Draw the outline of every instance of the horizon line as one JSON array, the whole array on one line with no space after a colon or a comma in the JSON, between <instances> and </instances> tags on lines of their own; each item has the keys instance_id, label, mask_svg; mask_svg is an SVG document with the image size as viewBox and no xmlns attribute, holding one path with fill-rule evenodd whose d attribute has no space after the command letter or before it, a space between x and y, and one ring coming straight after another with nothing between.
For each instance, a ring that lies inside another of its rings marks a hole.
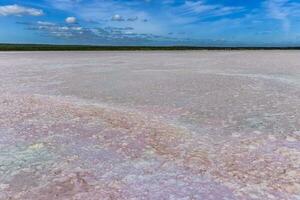
<instances>
[{"instance_id":1,"label":"horizon line","mask_svg":"<svg viewBox=\"0 0 300 200\"><path fill-rule=\"evenodd\" d=\"M195 45L95 45L87 44L89 45L79 44L57 44L43 43L39 44L33 43L0 43L0 51L42 51L61 50L66 51L70 50L85 51L92 50L90 51L117 50L300 50L300 46L242 46L231 46L209 45L205 46Z\"/></svg>"}]
</instances>

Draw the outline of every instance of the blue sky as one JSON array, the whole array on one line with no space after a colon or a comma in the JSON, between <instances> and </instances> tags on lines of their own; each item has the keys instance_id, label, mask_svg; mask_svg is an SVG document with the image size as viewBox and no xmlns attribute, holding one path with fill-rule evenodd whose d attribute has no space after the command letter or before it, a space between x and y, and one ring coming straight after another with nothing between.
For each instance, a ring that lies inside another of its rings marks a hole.
<instances>
[{"instance_id":1,"label":"blue sky","mask_svg":"<svg viewBox=\"0 0 300 200\"><path fill-rule=\"evenodd\" d=\"M25 0L0 0L0 43L36 43L71 44L116 45L174 45L221 46L285 46L300 45L300 0L225 0L221 1L213 0Z\"/></svg>"}]
</instances>

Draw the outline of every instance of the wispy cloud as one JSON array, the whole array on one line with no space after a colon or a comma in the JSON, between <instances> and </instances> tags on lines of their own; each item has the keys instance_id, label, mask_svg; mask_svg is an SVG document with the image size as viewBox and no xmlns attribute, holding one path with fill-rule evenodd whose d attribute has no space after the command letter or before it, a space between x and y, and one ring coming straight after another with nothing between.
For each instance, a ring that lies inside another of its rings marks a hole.
<instances>
[{"instance_id":1,"label":"wispy cloud","mask_svg":"<svg viewBox=\"0 0 300 200\"><path fill-rule=\"evenodd\" d=\"M26 25L26 28L46 37L40 40L51 41L63 40L84 41L100 44L104 41L113 43L133 41L143 42L154 41L161 44L165 41L187 41L186 38L195 41L211 40L225 41L250 41L254 42L275 41L290 41L292 37L297 38L299 34L299 30L300 4L299 0L288 0L238 1L194 0L153 0L149 1L145 0L43 0L36 4L35 0L29 0L22 5L6 5L0 6L0 16L22 16L26 15L33 16L39 16L43 14L43 10L47 11L47 15L31 23ZM8 17L2 17L4 20L11 21ZM26 20L34 20L31 18L26 18ZM183 32L187 34L178 34Z\"/></svg>"},{"instance_id":2,"label":"wispy cloud","mask_svg":"<svg viewBox=\"0 0 300 200\"><path fill-rule=\"evenodd\" d=\"M266 8L268 16L271 18L278 20L282 23L283 28L285 31L289 31L291 23L291 19L289 18L293 17L300 16L300 3L294 1L286 0L267 0L264 4Z\"/></svg>"},{"instance_id":3,"label":"wispy cloud","mask_svg":"<svg viewBox=\"0 0 300 200\"><path fill-rule=\"evenodd\" d=\"M16 4L12 5L10 5L0 6L0 15L5 16L13 15L18 16L30 15L31 16L40 16L44 14L43 11L44 10L38 9L27 7L20 6Z\"/></svg>"},{"instance_id":4,"label":"wispy cloud","mask_svg":"<svg viewBox=\"0 0 300 200\"><path fill-rule=\"evenodd\" d=\"M239 6L232 6L224 5L221 3L213 3L207 0L187 0L179 4L172 1L166 0L164 4L164 10L166 10L165 15L168 20L168 24L173 24L172 26L178 25L183 26L193 24L201 23L204 21L211 21L211 22L220 20L223 18L233 17L236 14L242 15L244 11L246 11L245 7Z\"/></svg>"},{"instance_id":5,"label":"wispy cloud","mask_svg":"<svg viewBox=\"0 0 300 200\"><path fill-rule=\"evenodd\" d=\"M129 21L133 22L138 20L138 17L136 15L135 17L131 17L126 20Z\"/></svg>"},{"instance_id":6,"label":"wispy cloud","mask_svg":"<svg viewBox=\"0 0 300 200\"><path fill-rule=\"evenodd\" d=\"M197 0L199 1L185 1L185 3L181 6L177 8L180 14L183 15L201 15L205 17L213 17L229 15L235 13L243 11L244 8L239 6L227 6L220 4L210 4L205 1L201 0Z\"/></svg>"},{"instance_id":7,"label":"wispy cloud","mask_svg":"<svg viewBox=\"0 0 300 200\"><path fill-rule=\"evenodd\" d=\"M138 5L137 2L144 2L145 5L145 0L141 1L142 0L136 1L124 1L112 0L108 1L104 0L93 0L89 1L75 0L48 0L49 4L55 8L59 9L76 14L82 18L88 20L99 20L126 21L126 19L131 19L128 21L136 21L135 18L138 17L142 18L146 16L145 12L139 9L135 8Z\"/></svg>"}]
</instances>

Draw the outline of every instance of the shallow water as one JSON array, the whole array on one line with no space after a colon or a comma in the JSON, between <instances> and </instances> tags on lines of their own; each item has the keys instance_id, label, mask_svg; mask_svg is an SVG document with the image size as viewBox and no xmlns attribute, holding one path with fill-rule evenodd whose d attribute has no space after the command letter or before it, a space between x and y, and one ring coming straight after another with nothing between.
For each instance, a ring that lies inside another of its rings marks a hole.
<instances>
[{"instance_id":1,"label":"shallow water","mask_svg":"<svg viewBox=\"0 0 300 200\"><path fill-rule=\"evenodd\" d=\"M183 51L165 52L36 52L0 53L0 199L217 199L300 199L300 74L299 61L300 51Z\"/></svg>"}]
</instances>

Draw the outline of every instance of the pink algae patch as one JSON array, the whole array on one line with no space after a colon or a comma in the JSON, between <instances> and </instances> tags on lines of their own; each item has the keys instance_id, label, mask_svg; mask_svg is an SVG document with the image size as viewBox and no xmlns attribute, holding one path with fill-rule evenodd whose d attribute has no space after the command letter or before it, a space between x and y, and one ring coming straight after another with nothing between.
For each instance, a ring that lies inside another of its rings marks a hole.
<instances>
[{"instance_id":1,"label":"pink algae patch","mask_svg":"<svg viewBox=\"0 0 300 200\"><path fill-rule=\"evenodd\" d=\"M2 170L0 193L4 199L142 199L260 199L264 198L273 199L292 199L299 194L299 150L284 143L270 138L265 135L233 138L225 140L223 144L214 144L205 137L196 137L187 130L165 122L159 118L124 109L114 109L106 106L85 104L68 99L40 96L7 95L1 95L0 123L1 133L0 138L4 140L8 133L19 141L11 143L11 150L6 154L0 153L0 164L6 166ZM19 155L9 160L8 155ZM0 143L0 149L5 147L5 143ZM299 144L299 138L292 142Z\"/></svg>"}]
</instances>

